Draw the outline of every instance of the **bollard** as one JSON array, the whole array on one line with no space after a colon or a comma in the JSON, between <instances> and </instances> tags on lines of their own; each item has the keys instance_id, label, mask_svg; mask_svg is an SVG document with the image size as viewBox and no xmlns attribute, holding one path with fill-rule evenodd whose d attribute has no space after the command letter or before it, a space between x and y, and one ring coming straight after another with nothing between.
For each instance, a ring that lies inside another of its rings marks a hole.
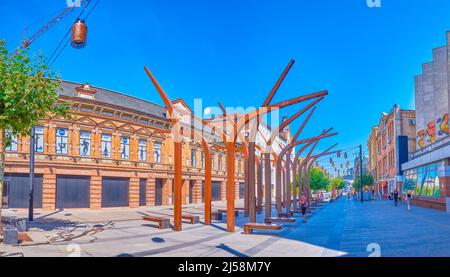
<instances>
[{"instance_id":1,"label":"bollard","mask_svg":"<svg viewBox=\"0 0 450 277\"><path fill-rule=\"evenodd\" d=\"M3 232L3 244L8 245L18 245L18 229L16 228L8 227L4 227Z\"/></svg>"}]
</instances>

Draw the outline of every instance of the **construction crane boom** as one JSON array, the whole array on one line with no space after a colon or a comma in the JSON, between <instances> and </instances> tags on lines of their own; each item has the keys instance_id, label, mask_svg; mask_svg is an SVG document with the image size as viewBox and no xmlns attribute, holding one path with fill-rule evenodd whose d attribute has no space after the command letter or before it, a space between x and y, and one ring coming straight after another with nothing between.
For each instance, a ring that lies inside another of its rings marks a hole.
<instances>
[{"instance_id":1,"label":"construction crane boom","mask_svg":"<svg viewBox=\"0 0 450 277\"><path fill-rule=\"evenodd\" d=\"M88 0L84 1L80 0L79 5L73 5L69 6L63 10L60 14L56 15L53 19L48 22L28 39L24 38L21 48L25 48L29 47L31 43L41 36L46 32L53 27L59 22L61 21L77 8L86 6L91 0Z\"/></svg>"}]
</instances>

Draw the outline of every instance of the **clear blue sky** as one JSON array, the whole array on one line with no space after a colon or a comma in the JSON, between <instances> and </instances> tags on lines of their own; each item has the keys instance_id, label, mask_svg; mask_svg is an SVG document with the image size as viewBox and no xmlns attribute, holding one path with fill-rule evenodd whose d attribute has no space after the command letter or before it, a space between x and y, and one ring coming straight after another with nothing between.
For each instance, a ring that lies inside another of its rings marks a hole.
<instances>
[{"instance_id":1,"label":"clear blue sky","mask_svg":"<svg viewBox=\"0 0 450 277\"><path fill-rule=\"evenodd\" d=\"M335 139L329 139L317 148L323 149L335 142L346 147L366 142L372 126L377 124L383 111L389 111L396 102L404 108L414 108L413 76L420 73L422 63L431 60L431 49L445 44L445 32L450 29L450 0L382 0L382 8L369 9L365 0L287 0L163 1L159 0L133 1L103 0L88 20L89 32L88 47L82 50L67 48L55 65L65 80L84 82L119 91L162 104L142 69L144 65L149 66L172 99L182 97L192 107L194 98L203 98L204 106L215 105L219 100L226 106L258 106L292 57L297 61L275 100L282 100L315 91L327 89L331 93L319 106L303 136L316 135L321 130L332 126L341 134ZM51 15L65 6L65 0L30 0L12 1L0 0L0 37L6 39L11 50L19 45L25 26ZM32 45L33 52L41 49L49 56L75 18L75 14L51 30ZM294 114L296 108L286 109L286 114ZM30 31L37 31L39 24L30 26Z\"/></svg>"}]
</instances>

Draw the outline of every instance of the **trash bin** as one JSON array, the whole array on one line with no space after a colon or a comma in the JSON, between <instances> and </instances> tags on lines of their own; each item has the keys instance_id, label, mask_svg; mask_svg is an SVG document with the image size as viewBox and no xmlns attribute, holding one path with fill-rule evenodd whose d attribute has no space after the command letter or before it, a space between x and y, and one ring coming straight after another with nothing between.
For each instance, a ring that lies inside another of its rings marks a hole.
<instances>
[{"instance_id":1,"label":"trash bin","mask_svg":"<svg viewBox=\"0 0 450 277\"><path fill-rule=\"evenodd\" d=\"M14 227L4 227L3 230L3 244L8 245L18 245L18 229Z\"/></svg>"}]
</instances>

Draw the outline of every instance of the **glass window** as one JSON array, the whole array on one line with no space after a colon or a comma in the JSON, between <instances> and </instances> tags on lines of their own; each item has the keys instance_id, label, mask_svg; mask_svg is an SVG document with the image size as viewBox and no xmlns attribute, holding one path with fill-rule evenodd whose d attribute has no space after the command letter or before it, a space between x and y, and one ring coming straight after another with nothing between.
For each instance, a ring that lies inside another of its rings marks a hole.
<instances>
[{"instance_id":1,"label":"glass window","mask_svg":"<svg viewBox=\"0 0 450 277\"><path fill-rule=\"evenodd\" d=\"M13 135L12 131L8 130L10 131L5 131L5 135L10 139L10 144L7 148L6 146L6 151L11 152L17 152L18 150L18 139L17 135Z\"/></svg>"},{"instance_id":2,"label":"glass window","mask_svg":"<svg viewBox=\"0 0 450 277\"><path fill-rule=\"evenodd\" d=\"M218 170L222 170L222 155L219 155L218 158Z\"/></svg>"},{"instance_id":3,"label":"glass window","mask_svg":"<svg viewBox=\"0 0 450 277\"><path fill-rule=\"evenodd\" d=\"M90 156L91 154L91 133L86 131L80 131L80 137L79 146L80 156Z\"/></svg>"},{"instance_id":4,"label":"glass window","mask_svg":"<svg viewBox=\"0 0 450 277\"><path fill-rule=\"evenodd\" d=\"M146 161L147 151L147 141L145 140L139 140L139 144L138 148L139 154L139 160L142 161Z\"/></svg>"},{"instance_id":5,"label":"glass window","mask_svg":"<svg viewBox=\"0 0 450 277\"><path fill-rule=\"evenodd\" d=\"M56 153L59 154L67 155L68 153L68 129L64 128L57 128L56 131Z\"/></svg>"},{"instance_id":6,"label":"glass window","mask_svg":"<svg viewBox=\"0 0 450 277\"><path fill-rule=\"evenodd\" d=\"M123 160L127 160L129 159L130 151L130 139L127 137L122 137L121 140L121 156Z\"/></svg>"},{"instance_id":7,"label":"glass window","mask_svg":"<svg viewBox=\"0 0 450 277\"><path fill-rule=\"evenodd\" d=\"M162 144L159 142L155 142L154 145L154 162L157 163L161 163L162 148Z\"/></svg>"},{"instance_id":8,"label":"glass window","mask_svg":"<svg viewBox=\"0 0 450 277\"><path fill-rule=\"evenodd\" d=\"M202 168L205 168L205 154L203 151L202 153L201 156L202 154L201 162Z\"/></svg>"},{"instance_id":9,"label":"glass window","mask_svg":"<svg viewBox=\"0 0 450 277\"><path fill-rule=\"evenodd\" d=\"M436 198L440 198L440 185L438 171L438 164L432 164L431 165L420 167L416 169L409 170L405 172L405 181L403 187L403 193L405 193L410 189L415 195L425 197Z\"/></svg>"},{"instance_id":10,"label":"glass window","mask_svg":"<svg viewBox=\"0 0 450 277\"><path fill-rule=\"evenodd\" d=\"M192 167L196 167L196 151L195 149L191 149L191 165Z\"/></svg>"},{"instance_id":11,"label":"glass window","mask_svg":"<svg viewBox=\"0 0 450 277\"><path fill-rule=\"evenodd\" d=\"M40 126L35 126L35 134L36 140L35 138L36 146L35 151L39 153L45 152L44 151L44 127Z\"/></svg>"},{"instance_id":12,"label":"glass window","mask_svg":"<svg viewBox=\"0 0 450 277\"><path fill-rule=\"evenodd\" d=\"M211 155L211 168L213 171L215 166L214 161L214 156L216 155L212 154Z\"/></svg>"},{"instance_id":13,"label":"glass window","mask_svg":"<svg viewBox=\"0 0 450 277\"><path fill-rule=\"evenodd\" d=\"M111 158L111 135L107 134L102 134L101 141L102 146L101 144L102 157L107 158Z\"/></svg>"}]
</instances>

